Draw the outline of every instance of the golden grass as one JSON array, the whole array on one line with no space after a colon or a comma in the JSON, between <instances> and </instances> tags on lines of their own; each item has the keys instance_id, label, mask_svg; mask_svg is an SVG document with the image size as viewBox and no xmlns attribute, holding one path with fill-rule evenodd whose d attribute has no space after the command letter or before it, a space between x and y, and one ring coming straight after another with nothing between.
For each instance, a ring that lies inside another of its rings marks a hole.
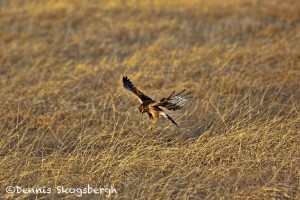
<instances>
[{"instance_id":1,"label":"golden grass","mask_svg":"<svg viewBox=\"0 0 300 200\"><path fill-rule=\"evenodd\" d=\"M126 199L300 199L300 141L299 137L300 119L299 113L300 97L300 3L296 0L281 1L277 0L249 1L241 0L219 1L157 1L57 1L1 0L0 5L0 65L0 128L1 132L0 149L0 194L2 198L32 199L37 198L54 199L64 197L71 200L77 196L71 194L57 195L54 188L59 185L70 187L103 186L116 188L118 193L110 198ZM141 90L156 99L169 95L171 91L186 88L193 93L194 98L184 110L169 113L182 128L177 128L162 118L152 131L147 130L149 124L140 125L146 116L141 116L137 109L138 101L121 86L121 77L126 74ZM5 187L11 185L27 188L44 187L53 188L53 194L6 194ZM98 199L105 195L85 195L80 199Z\"/></svg>"}]
</instances>

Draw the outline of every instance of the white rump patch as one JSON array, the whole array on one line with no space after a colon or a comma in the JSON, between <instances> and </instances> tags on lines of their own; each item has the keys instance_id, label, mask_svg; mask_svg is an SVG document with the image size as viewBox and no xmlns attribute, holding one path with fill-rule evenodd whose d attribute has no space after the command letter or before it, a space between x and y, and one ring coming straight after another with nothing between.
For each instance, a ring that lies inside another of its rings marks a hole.
<instances>
[{"instance_id":1,"label":"white rump patch","mask_svg":"<svg viewBox=\"0 0 300 200\"><path fill-rule=\"evenodd\" d=\"M167 119L169 119L167 114L164 112L159 113Z\"/></svg>"}]
</instances>

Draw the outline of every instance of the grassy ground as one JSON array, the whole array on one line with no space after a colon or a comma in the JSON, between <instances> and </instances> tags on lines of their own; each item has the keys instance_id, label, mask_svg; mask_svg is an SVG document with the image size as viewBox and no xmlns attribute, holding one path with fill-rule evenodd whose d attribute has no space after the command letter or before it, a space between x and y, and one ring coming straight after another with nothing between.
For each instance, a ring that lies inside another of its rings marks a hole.
<instances>
[{"instance_id":1,"label":"grassy ground","mask_svg":"<svg viewBox=\"0 0 300 200\"><path fill-rule=\"evenodd\" d=\"M89 184L94 187L113 187L117 189L118 195L112 194L111 198L130 199L300 199L300 114L300 4L298 0L281 1L277 0L183 1L95 1L58 1L0 0L0 7L0 157L0 194L2 198L35 198L35 194L7 194L4 189L9 185L27 188L52 187L52 194L38 194L38 198L55 199L59 197L74 198L74 194L57 195L54 188L61 185L67 187L85 187ZM140 124L147 116L141 116L137 109L138 101L121 86L122 75L126 75L146 94L156 99L168 96L174 90L178 91L185 88L192 92L194 98L183 110L169 113L182 128L178 128L162 118L152 131L147 130L150 123ZM83 195L82 199L99 199L105 195Z\"/></svg>"}]
</instances>

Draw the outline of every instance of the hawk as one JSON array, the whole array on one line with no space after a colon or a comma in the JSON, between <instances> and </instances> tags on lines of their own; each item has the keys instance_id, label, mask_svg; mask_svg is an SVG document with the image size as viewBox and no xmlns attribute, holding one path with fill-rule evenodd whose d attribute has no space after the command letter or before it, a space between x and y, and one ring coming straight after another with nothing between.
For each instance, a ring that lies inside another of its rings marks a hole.
<instances>
[{"instance_id":1,"label":"hawk","mask_svg":"<svg viewBox=\"0 0 300 200\"><path fill-rule=\"evenodd\" d=\"M158 121L160 115L161 115L172 122L172 123L178 127L179 127L177 123L161 108L159 107L163 107L169 110L178 110L182 108L187 102L187 101L192 98L189 93L185 93L185 89L180 92L176 94L174 90L167 98L163 98L159 101L156 101L147 96L136 88L127 76L123 76L122 80L124 88L132 93L137 96L141 104L140 104L138 108L141 113L141 114L146 113L147 113L150 119L153 119L153 123L150 127L149 129L151 130L153 125Z\"/></svg>"}]
</instances>

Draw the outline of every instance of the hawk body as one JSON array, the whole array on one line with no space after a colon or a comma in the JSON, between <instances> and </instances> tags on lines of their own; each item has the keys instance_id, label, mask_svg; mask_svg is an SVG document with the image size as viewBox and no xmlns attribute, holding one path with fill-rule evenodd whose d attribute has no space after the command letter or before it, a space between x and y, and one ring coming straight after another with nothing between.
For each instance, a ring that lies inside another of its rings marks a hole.
<instances>
[{"instance_id":1,"label":"hawk body","mask_svg":"<svg viewBox=\"0 0 300 200\"><path fill-rule=\"evenodd\" d=\"M175 121L162 109L159 106L164 107L169 110L178 110L182 108L191 97L190 98L190 93L185 93L185 90L183 90L177 94L176 95L174 90L167 98L163 98L159 101L156 101L147 96L136 88L133 84L128 78L129 77L123 76L123 80L122 78L124 88L131 92L132 93L136 96L137 96L141 104L140 104L138 108L139 110L142 114L146 112L151 120L152 118L154 122L153 124L155 124L158 120L160 115L171 121L173 124L179 127Z\"/></svg>"}]
</instances>

